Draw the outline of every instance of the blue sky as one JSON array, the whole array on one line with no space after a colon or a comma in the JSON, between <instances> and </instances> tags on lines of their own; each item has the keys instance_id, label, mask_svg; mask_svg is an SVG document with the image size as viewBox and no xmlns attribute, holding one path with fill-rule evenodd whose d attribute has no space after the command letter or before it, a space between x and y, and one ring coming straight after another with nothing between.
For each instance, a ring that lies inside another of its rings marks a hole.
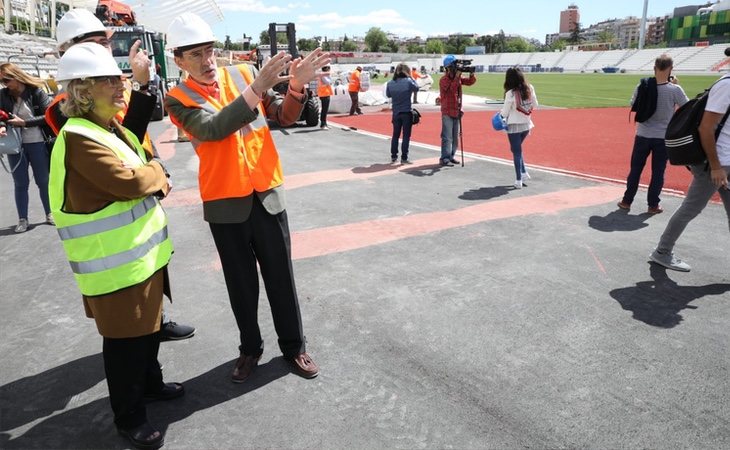
<instances>
[{"instance_id":1,"label":"blue sky","mask_svg":"<svg viewBox=\"0 0 730 450\"><path fill-rule=\"evenodd\" d=\"M516 34L544 41L546 34L558 31L560 11L566 9L569 4L574 3L579 7L581 25L586 26L603 20L631 16L641 16L644 0L585 0L581 1L559 0L474 1L470 0L453 1L367 0L363 1L301 0L216 0L225 17L225 21L213 24L215 34L222 41L228 33L233 41L240 41L244 33L257 42L261 31L265 30L270 22L284 23L295 22L297 31L297 38L307 38L315 36L340 37L345 34L349 37L364 36L369 28L377 27L404 37L437 35L458 32L485 34L497 34L501 28L507 34ZM674 7L703 3L698 0L649 0L648 16L671 14Z\"/></svg>"}]
</instances>

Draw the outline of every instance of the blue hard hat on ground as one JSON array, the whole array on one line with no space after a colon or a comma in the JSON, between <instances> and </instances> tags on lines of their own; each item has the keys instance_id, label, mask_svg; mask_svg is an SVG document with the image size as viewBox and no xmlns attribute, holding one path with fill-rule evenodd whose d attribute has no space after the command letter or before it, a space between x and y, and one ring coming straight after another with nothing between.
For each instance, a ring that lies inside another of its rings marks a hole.
<instances>
[{"instance_id":1,"label":"blue hard hat on ground","mask_svg":"<svg viewBox=\"0 0 730 450\"><path fill-rule=\"evenodd\" d=\"M445 56L443 62L443 66L446 67L447 67L453 64L456 60L455 56L451 54Z\"/></svg>"},{"instance_id":2,"label":"blue hard hat on ground","mask_svg":"<svg viewBox=\"0 0 730 450\"><path fill-rule=\"evenodd\" d=\"M495 131L501 131L507 129L507 124L505 120L501 115L499 111L493 116L492 121L492 125Z\"/></svg>"}]
</instances>

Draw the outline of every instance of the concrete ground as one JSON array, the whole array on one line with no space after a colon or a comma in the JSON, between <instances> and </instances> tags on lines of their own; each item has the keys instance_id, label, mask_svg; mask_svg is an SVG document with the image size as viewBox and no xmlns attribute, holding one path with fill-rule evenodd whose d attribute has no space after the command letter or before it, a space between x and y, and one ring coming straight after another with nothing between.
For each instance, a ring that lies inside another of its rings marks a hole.
<instances>
[{"instance_id":1,"label":"concrete ground","mask_svg":"<svg viewBox=\"0 0 730 450\"><path fill-rule=\"evenodd\" d=\"M390 165L388 139L334 127L329 132L300 127L273 131L284 164L296 278L309 351L321 368L321 376L308 381L291 374L280 354L263 288L259 318L266 343L263 360L250 380L238 386L228 377L237 356L237 335L218 259L196 192L197 159L189 144L178 144L168 121L151 124L152 131L174 177L175 191L165 202L176 251L171 264L174 303L165 307L176 321L197 326L195 338L162 344L160 355L166 380L184 382L188 393L181 399L149 405L150 420L165 432L168 449L313 448L333 449L428 448L668 448L717 449L730 447L730 327L729 235L723 207L711 204L680 238L676 252L694 266L690 273L669 272L646 261L680 197L664 197L666 213L656 216L615 210L623 186L535 171L523 190L512 190L513 167L496 160L469 158L464 167L438 167L436 149L415 144L411 148L412 166ZM18 236L11 231L16 221L11 178L3 174L0 186L0 314L2 318L0 388L0 449L122 449L128 445L114 430L102 365L101 340L92 321L84 317L82 303L54 229L44 223L35 185L31 187L31 230Z\"/></svg>"}]
</instances>

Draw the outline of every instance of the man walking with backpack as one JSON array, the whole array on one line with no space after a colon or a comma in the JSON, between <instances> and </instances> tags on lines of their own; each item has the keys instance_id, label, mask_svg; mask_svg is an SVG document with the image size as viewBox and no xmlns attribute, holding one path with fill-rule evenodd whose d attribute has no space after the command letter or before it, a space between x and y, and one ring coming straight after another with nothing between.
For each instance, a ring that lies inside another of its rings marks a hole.
<instances>
[{"instance_id":1,"label":"man walking with backpack","mask_svg":"<svg viewBox=\"0 0 730 450\"><path fill-rule=\"evenodd\" d=\"M691 266L673 255L674 245L687 226L705 207L715 192L719 193L728 217L728 224L730 228L730 190L728 190L728 177L730 173L730 127L723 126L718 135L717 126L730 109L730 74L727 74L713 85L709 93L706 106L698 129L701 144L707 158L707 161L689 166L693 177L684 201L670 219L656 248L650 256L650 260L669 269L687 272L691 270ZM727 250L717 249L722 253Z\"/></svg>"},{"instance_id":2,"label":"man walking with backpack","mask_svg":"<svg viewBox=\"0 0 730 450\"><path fill-rule=\"evenodd\" d=\"M636 111L635 119L638 124L631 159L631 165L630 172L627 178L627 187L622 200L617 205L620 209L629 210L637 192L642 172L650 153L652 157L652 173L647 195L648 209L648 214L657 214L662 212L659 196L664 185L664 175L668 158L664 140L667 126L676 108L687 102L688 98L671 73L673 62L672 58L666 54L662 54L655 61L654 71L656 77L643 79L634 91L632 98L632 111Z\"/></svg>"}]
</instances>

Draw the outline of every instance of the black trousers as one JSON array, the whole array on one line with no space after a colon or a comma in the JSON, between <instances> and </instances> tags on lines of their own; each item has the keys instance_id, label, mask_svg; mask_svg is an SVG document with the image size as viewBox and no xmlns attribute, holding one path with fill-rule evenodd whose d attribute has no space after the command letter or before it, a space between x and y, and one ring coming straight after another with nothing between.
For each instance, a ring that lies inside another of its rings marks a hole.
<instances>
[{"instance_id":1,"label":"black trousers","mask_svg":"<svg viewBox=\"0 0 730 450\"><path fill-rule=\"evenodd\" d=\"M349 92L349 93L351 100L351 106L349 114L352 115L356 113L361 113L361 109L359 106L359 92Z\"/></svg>"},{"instance_id":2,"label":"black trousers","mask_svg":"<svg viewBox=\"0 0 730 450\"><path fill-rule=\"evenodd\" d=\"M320 97L321 106L320 117L320 126L326 126L327 124L327 116L329 108L330 102L330 96L325 96L327 97Z\"/></svg>"},{"instance_id":3,"label":"black trousers","mask_svg":"<svg viewBox=\"0 0 730 450\"><path fill-rule=\"evenodd\" d=\"M138 337L113 339L104 337L103 342L103 355L105 370L111 405L115 417L114 421L117 426L123 428L130 428L138 426L147 421L146 409L144 401L144 394L158 392L164 387L162 373L157 359L160 341L160 332Z\"/></svg>"},{"instance_id":4,"label":"black trousers","mask_svg":"<svg viewBox=\"0 0 730 450\"><path fill-rule=\"evenodd\" d=\"M259 291L257 264L258 261L269 302L280 349L285 357L293 357L305 351L305 341L292 267L290 237L286 212L272 215L267 212L255 194L249 219L242 223L228 224L210 223L210 227L220 258L231 305L240 333L240 353L251 356L259 356L263 351L263 344L257 318Z\"/></svg>"}]
</instances>

